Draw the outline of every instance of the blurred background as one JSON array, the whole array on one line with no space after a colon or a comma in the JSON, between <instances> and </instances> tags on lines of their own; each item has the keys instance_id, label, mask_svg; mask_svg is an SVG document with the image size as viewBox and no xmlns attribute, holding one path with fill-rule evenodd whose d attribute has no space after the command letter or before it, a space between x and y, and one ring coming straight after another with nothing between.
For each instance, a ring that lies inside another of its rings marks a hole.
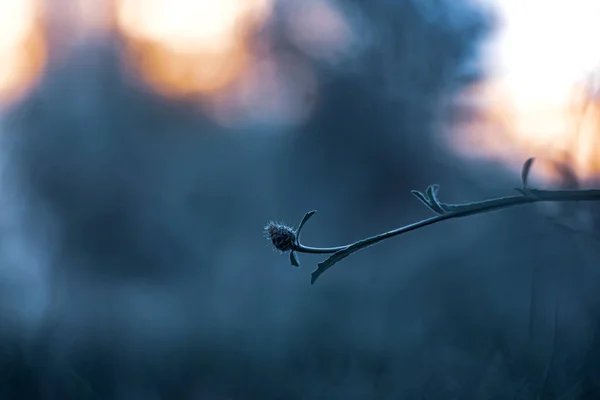
<instances>
[{"instance_id":1,"label":"blurred background","mask_svg":"<svg viewBox=\"0 0 600 400\"><path fill-rule=\"evenodd\" d=\"M337 246L430 216L409 192L439 182L443 201L465 202L509 194L518 183L523 160L535 155L534 184L551 189L600 186L600 79L595 39L600 34L598 1L392 0L0 0L0 236L0 399L188 399L192 400L309 399L600 399L600 204L529 206L436 225L389 240L346 259L310 286L310 272L322 258L301 254L302 268L294 268L263 239L262 228L271 219L295 225L307 210L320 210L303 231L303 242L316 246Z\"/></svg>"}]
</instances>

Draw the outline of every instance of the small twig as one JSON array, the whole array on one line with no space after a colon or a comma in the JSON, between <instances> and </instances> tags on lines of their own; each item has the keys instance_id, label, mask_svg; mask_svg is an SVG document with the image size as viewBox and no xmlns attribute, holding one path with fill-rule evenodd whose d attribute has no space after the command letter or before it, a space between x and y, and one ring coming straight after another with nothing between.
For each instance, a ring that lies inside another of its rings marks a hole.
<instances>
[{"instance_id":1,"label":"small twig","mask_svg":"<svg viewBox=\"0 0 600 400\"><path fill-rule=\"evenodd\" d=\"M299 234L305 223L314 215L316 211L311 211L305 215L297 230L281 224L270 222L265 229L268 237L279 251L290 251L290 257L292 265L299 266L297 253L320 254L333 254L319 265L311 274L311 283L314 284L318 277L338 262L355 252L395 236L447 220L485 213L516 206L540 202L563 202L600 201L600 189L576 190L542 190L529 188L527 184L529 174L533 161L533 157L525 162L522 172L522 187L514 189L520 194L468 203L458 204L450 204L439 201L437 194L439 185L430 185L424 193L417 191L411 191L417 198L437 215L396 229L363 239L349 245L333 247L312 247L301 244L299 240Z\"/></svg>"}]
</instances>

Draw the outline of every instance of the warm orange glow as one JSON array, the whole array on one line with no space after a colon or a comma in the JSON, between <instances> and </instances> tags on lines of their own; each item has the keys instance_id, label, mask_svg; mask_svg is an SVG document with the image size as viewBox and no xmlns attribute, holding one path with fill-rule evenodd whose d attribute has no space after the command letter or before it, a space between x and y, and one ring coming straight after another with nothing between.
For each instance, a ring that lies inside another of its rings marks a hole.
<instances>
[{"instance_id":1,"label":"warm orange glow","mask_svg":"<svg viewBox=\"0 0 600 400\"><path fill-rule=\"evenodd\" d=\"M41 2L34 0L0 0L0 60L0 103L4 104L27 90L39 75L45 62L45 47L43 29L41 23Z\"/></svg>"},{"instance_id":2,"label":"warm orange glow","mask_svg":"<svg viewBox=\"0 0 600 400\"><path fill-rule=\"evenodd\" d=\"M600 176L600 99L596 84L585 77L600 66L600 57L593 49L600 30L600 3L596 0L573 0L569 2L550 2L546 0L491 0L499 13L502 25L500 31L490 47L491 77L478 92L467 94L484 105L484 118L475 124L469 123L458 128L463 132L454 143L463 151L474 155L503 160L517 170L524 159L531 156L569 163L581 178L588 179ZM536 164L544 180L551 181L558 177L552 168L543 169Z\"/></svg>"},{"instance_id":3,"label":"warm orange glow","mask_svg":"<svg viewBox=\"0 0 600 400\"><path fill-rule=\"evenodd\" d=\"M263 21L268 14L271 5L269 0L116 0L116 24L125 37L132 63L139 71L144 80L161 93L169 95L183 95L212 92L224 87L234 81L244 69L249 57L247 38L248 33Z\"/></svg>"},{"instance_id":4,"label":"warm orange glow","mask_svg":"<svg viewBox=\"0 0 600 400\"><path fill-rule=\"evenodd\" d=\"M595 81L594 76L584 89L578 99L573 102L573 106L570 112L573 116L574 122L572 142L572 153L576 155L575 159L579 164L577 166L581 173L594 178L600 178L600 89L598 85L600 81Z\"/></svg>"}]
</instances>

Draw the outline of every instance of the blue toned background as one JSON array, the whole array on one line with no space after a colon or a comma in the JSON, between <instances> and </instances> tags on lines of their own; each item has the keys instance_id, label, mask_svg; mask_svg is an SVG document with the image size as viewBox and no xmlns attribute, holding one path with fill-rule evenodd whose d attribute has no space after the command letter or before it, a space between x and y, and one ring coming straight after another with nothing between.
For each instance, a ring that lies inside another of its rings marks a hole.
<instances>
[{"instance_id":1,"label":"blue toned background","mask_svg":"<svg viewBox=\"0 0 600 400\"><path fill-rule=\"evenodd\" d=\"M311 287L309 274L321 257L301 254L302 268L296 269L265 240L262 229L270 219L296 225L307 210L319 209L303 230L303 242L316 246L337 246L430 216L409 191L439 182L441 198L449 202L465 202L509 194L519 183L518 169L527 157L536 156L534 183L548 187L596 186L599 163L595 80L577 85L580 70L545 78L552 93L538 101L540 71L524 70L493 48L516 49L501 38L514 14L484 2L449 0L372 0L368 2L323 0L133 1L0 0L4 34L0 46L6 65L0 68L1 131L0 284L0 399L229 399L571 399L600 397L599 206L587 205L518 208L436 225L386 241L340 262ZM599 15L596 9L570 14L567 7L560 14L588 27L580 15ZM531 42L545 48L555 39L542 36ZM584 69L593 67L592 57L576 62ZM511 67L507 79L496 56ZM567 85L577 96L567 98L561 90Z\"/></svg>"}]
</instances>

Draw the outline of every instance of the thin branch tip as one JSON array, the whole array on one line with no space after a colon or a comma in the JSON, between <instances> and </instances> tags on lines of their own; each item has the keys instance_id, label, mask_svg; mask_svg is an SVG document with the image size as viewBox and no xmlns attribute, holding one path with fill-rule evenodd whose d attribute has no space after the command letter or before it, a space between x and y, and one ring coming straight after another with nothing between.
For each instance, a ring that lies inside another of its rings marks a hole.
<instances>
[{"instance_id":1,"label":"thin branch tip","mask_svg":"<svg viewBox=\"0 0 600 400\"><path fill-rule=\"evenodd\" d=\"M514 189L520 194L461 204L451 204L440 201L438 197L439 185L435 184L429 185L424 193L417 190L410 190L412 194L436 215L429 218L373 236L365 238L345 246L329 247L312 247L303 245L300 241L300 233L307 221L315 214L316 210L310 211L305 214L296 230L279 224L266 225L271 228L270 234L275 233L286 236L273 239L273 235L269 235L274 245L281 250L290 251L290 261L292 265L299 267L298 253L319 254L330 254L327 259L319 263L316 269L311 272L311 284L314 284L319 277L338 262L344 259L353 253L380 242L399 235L447 220L455 218L460 218L538 202L563 202L600 201L600 189L552 190L544 190L529 188L529 177L535 158L528 158L523 165L521 173L521 187Z\"/></svg>"}]
</instances>

